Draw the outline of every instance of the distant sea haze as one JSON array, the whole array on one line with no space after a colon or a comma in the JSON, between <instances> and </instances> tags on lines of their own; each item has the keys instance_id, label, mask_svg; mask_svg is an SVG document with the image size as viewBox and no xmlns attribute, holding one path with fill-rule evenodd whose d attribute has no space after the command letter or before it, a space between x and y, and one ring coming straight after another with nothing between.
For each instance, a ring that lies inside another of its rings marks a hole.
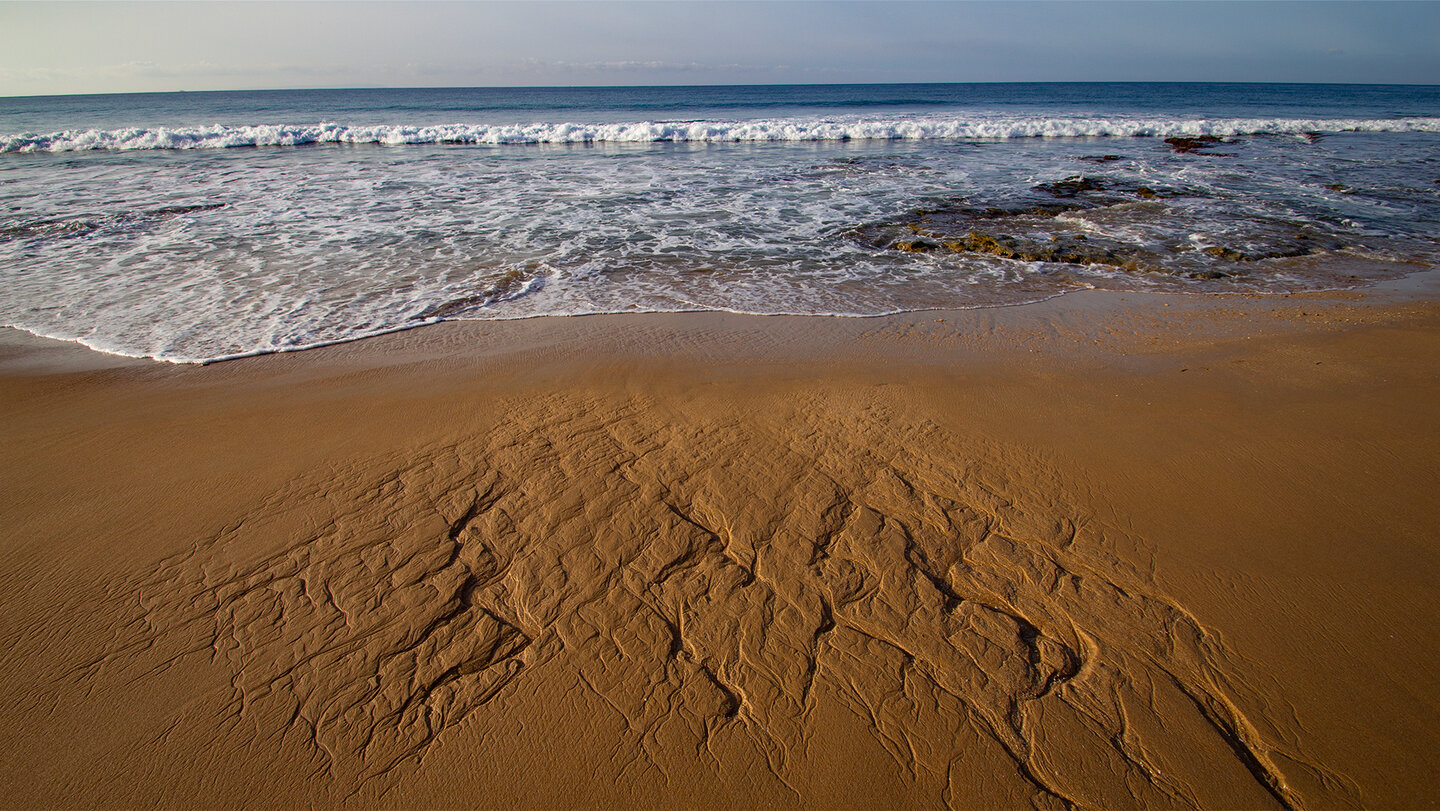
<instances>
[{"instance_id":1,"label":"distant sea haze","mask_svg":"<svg viewBox=\"0 0 1440 811\"><path fill-rule=\"evenodd\" d=\"M1092 287L1189 293L1286 291L1350 286L1409 273L1435 260L1440 216L1440 88L1427 86L1140 84L991 84L641 88L272 91L0 99L0 323L121 354L187 362L305 348L443 320L691 310L867 316L904 311L1014 304Z\"/></svg>"}]
</instances>

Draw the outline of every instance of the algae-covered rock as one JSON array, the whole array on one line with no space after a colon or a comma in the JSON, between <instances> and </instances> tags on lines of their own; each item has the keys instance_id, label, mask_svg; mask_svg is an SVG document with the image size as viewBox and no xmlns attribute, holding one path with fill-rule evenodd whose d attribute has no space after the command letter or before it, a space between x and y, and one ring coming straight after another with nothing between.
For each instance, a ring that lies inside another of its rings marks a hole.
<instances>
[{"instance_id":1,"label":"algae-covered rock","mask_svg":"<svg viewBox=\"0 0 1440 811\"><path fill-rule=\"evenodd\" d=\"M944 241L944 247L958 253L980 253L1022 261L1083 265L1095 265L1122 266L1125 261L1113 251L1103 247L1090 246L1085 235L1053 236L1048 244L1002 235L973 232L958 239Z\"/></svg>"},{"instance_id":2,"label":"algae-covered rock","mask_svg":"<svg viewBox=\"0 0 1440 811\"><path fill-rule=\"evenodd\" d=\"M985 253L1009 259L1022 258L1017 252L1015 239L973 232L959 239L945 242L946 247L955 252L964 252Z\"/></svg>"},{"instance_id":3,"label":"algae-covered rock","mask_svg":"<svg viewBox=\"0 0 1440 811\"><path fill-rule=\"evenodd\" d=\"M938 243L924 239L911 240L896 242L893 246L894 249L911 253L926 253L936 250L941 247Z\"/></svg>"},{"instance_id":4,"label":"algae-covered rock","mask_svg":"<svg viewBox=\"0 0 1440 811\"><path fill-rule=\"evenodd\" d=\"M1211 256L1229 261L1253 261L1254 257L1237 250L1231 248L1218 246L1204 248L1203 252Z\"/></svg>"},{"instance_id":5,"label":"algae-covered rock","mask_svg":"<svg viewBox=\"0 0 1440 811\"><path fill-rule=\"evenodd\" d=\"M984 257L1045 265L1034 270L1044 274L1084 273L1076 268L1090 266L1103 270L1091 275L1108 276L1113 269L1136 275L1159 275L1182 279L1211 280L1246 279L1270 272L1261 263L1340 249L1346 246L1306 225L1275 220L1258 221L1227 244L1196 248L1185 238L1146 238L1145 231L1159 230L1155 224L1186 212L1163 203L1164 199L1187 196L1186 191L1131 184L1123 180L1077 175L1033 186L1031 193L1042 192L1052 199L1023 198L997 205L980 206L964 203L935 206L896 220L858 225L847 235L877 250L929 255L942 263L947 255Z\"/></svg>"}]
</instances>

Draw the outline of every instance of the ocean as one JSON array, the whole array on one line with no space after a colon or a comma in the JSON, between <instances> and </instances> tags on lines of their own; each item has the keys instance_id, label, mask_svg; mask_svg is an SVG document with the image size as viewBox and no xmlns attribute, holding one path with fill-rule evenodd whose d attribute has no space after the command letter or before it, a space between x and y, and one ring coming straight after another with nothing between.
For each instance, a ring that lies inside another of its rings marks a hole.
<instances>
[{"instance_id":1,"label":"ocean","mask_svg":"<svg viewBox=\"0 0 1440 811\"><path fill-rule=\"evenodd\" d=\"M445 320L695 310L846 316L1020 304L1090 288L1195 293L1277 293L1358 286L1423 270L1440 255L1440 86L1077 83L271 91L0 98L0 324L110 352L177 362L196 362L312 347Z\"/></svg>"}]
</instances>

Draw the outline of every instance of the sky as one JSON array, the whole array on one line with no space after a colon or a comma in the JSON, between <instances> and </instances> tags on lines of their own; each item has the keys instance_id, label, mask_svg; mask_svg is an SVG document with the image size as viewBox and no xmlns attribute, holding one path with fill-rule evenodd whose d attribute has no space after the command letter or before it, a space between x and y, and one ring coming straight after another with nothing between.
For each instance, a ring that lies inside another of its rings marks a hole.
<instances>
[{"instance_id":1,"label":"sky","mask_svg":"<svg viewBox=\"0 0 1440 811\"><path fill-rule=\"evenodd\" d=\"M0 96L85 93L326 87L531 86L882 82L1087 81L1215 81L1440 83L1440 2L1314 2L1310 0L1190 2L1039 0L1032 2L624 2L345 2L0 2Z\"/></svg>"}]
</instances>

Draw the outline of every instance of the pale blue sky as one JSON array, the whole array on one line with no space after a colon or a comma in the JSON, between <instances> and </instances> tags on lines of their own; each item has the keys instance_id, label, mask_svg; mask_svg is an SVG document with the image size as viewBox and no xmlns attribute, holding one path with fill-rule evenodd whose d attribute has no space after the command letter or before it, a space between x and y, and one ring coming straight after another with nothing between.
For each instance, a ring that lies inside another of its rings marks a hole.
<instances>
[{"instance_id":1,"label":"pale blue sky","mask_svg":"<svg viewBox=\"0 0 1440 811\"><path fill-rule=\"evenodd\" d=\"M1290 81L1440 83L1440 2L1087 2L674 2L529 2L523 3L345 2L0 2L0 95L63 93L356 86L578 85L979 81Z\"/></svg>"}]
</instances>

